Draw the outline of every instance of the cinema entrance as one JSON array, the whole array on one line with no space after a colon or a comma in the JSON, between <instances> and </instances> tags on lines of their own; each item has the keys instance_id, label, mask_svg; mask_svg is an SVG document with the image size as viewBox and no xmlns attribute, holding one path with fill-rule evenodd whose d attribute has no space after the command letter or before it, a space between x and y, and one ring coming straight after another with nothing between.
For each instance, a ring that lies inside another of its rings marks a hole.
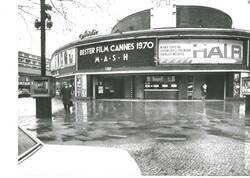
<instances>
[{"instance_id":1,"label":"cinema entrance","mask_svg":"<svg viewBox=\"0 0 250 178\"><path fill-rule=\"evenodd\" d=\"M97 99L110 98L108 99L119 98L124 98L124 77L98 77L98 79L97 84L95 88L96 96Z\"/></svg>"},{"instance_id":2,"label":"cinema entrance","mask_svg":"<svg viewBox=\"0 0 250 178\"><path fill-rule=\"evenodd\" d=\"M224 84L225 84L224 80L224 76L222 75L208 75L207 77L206 75L205 81L207 85L207 94L206 98L209 99L224 99Z\"/></svg>"}]
</instances>

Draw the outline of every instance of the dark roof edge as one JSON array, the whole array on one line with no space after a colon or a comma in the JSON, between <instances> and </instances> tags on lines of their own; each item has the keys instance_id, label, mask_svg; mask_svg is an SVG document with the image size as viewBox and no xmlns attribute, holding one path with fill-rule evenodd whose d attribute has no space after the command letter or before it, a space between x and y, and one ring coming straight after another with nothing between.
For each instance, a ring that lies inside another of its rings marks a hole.
<instances>
[{"instance_id":1,"label":"dark roof edge","mask_svg":"<svg viewBox=\"0 0 250 178\"><path fill-rule=\"evenodd\" d=\"M114 28L118 26L119 21L123 21L130 17L144 12L152 10L150 9L144 9L146 10L139 11L135 13L129 15L125 17L120 20L118 20L118 24L117 22L113 27L111 31L113 31Z\"/></svg>"},{"instance_id":2,"label":"dark roof edge","mask_svg":"<svg viewBox=\"0 0 250 178\"><path fill-rule=\"evenodd\" d=\"M233 22L231 16L225 12L216 8L207 6L192 5L176 5L176 7L197 7L201 8L212 9L217 11L221 13L226 15L231 21L232 24Z\"/></svg>"}]
</instances>

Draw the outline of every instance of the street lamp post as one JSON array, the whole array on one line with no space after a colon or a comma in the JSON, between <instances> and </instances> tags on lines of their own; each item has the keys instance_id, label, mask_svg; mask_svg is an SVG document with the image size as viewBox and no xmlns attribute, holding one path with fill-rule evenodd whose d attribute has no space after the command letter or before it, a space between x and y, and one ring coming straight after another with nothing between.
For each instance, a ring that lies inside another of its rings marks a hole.
<instances>
[{"instance_id":1,"label":"street lamp post","mask_svg":"<svg viewBox=\"0 0 250 178\"><path fill-rule=\"evenodd\" d=\"M46 20L47 22L47 27L50 28L52 27L51 17L47 12L46 14L46 10L51 10L52 8L50 5L46 4L45 5L45 0L40 0L40 21L36 20L35 22L35 26L36 28L40 28L41 32L41 78L46 78L46 34ZM39 118L51 118L52 116L51 97L49 96L43 97L45 96L41 97L36 97L36 117Z\"/></svg>"},{"instance_id":2,"label":"street lamp post","mask_svg":"<svg viewBox=\"0 0 250 178\"><path fill-rule=\"evenodd\" d=\"M45 9L45 0L40 0L40 16L41 22L40 20L41 30L41 76L46 76L46 62L45 51L46 45L45 40L46 42L45 24L45 12L46 14Z\"/></svg>"}]
</instances>

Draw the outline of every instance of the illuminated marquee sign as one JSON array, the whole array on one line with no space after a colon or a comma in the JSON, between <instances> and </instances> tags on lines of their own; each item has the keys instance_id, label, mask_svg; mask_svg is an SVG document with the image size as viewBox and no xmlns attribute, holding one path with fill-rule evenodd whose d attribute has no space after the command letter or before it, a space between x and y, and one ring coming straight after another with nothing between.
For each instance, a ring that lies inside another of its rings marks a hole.
<instances>
[{"instance_id":1,"label":"illuminated marquee sign","mask_svg":"<svg viewBox=\"0 0 250 178\"><path fill-rule=\"evenodd\" d=\"M234 40L225 40L203 39L191 39L189 40L160 40L159 43L158 54L159 52L159 64L204 64L242 64L243 56L243 42Z\"/></svg>"},{"instance_id":2,"label":"illuminated marquee sign","mask_svg":"<svg viewBox=\"0 0 250 178\"><path fill-rule=\"evenodd\" d=\"M155 39L150 39L135 39L118 41L110 42L106 42L90 45L82 46L78 48L78 69L91 69L113 67L127 67L154 66L154 57Z\"/></svg>"}]
</instances>

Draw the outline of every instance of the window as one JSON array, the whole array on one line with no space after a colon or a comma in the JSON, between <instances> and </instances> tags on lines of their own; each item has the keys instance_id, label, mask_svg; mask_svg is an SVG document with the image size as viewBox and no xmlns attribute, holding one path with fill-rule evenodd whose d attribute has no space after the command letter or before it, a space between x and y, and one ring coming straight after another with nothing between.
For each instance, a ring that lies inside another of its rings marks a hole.
<instances>
[{"instance_id":1,"label":"window","mask_svg":"<svg viewBox=\"0 0 250 178\"><path fill-rule=\"evenodd\" d=\"M67 65L68 64L68 60L67 51L65 51L63 52L64 56L64 64Z\"/></svg>"},{"instance_id":2,"label":"window","mask_svg":"<svg viewBox=\"0 0 250 178\"><path fill-rule=\"evenodd\" d=\"M73 64L73 55L69 53L69 58L68 56L69 60L69 64Z\"/></svg>"},{"instance_id":3,"label":"window","mask_svg":"<svg viewBox=\"0 0 250 178\"><path fill-rule=\"evenodd\" d=\"M58 66L57 67L58 63L58 55L56 55L55 57L54 66L56 70Z\"/></svg>"},{"instance_id":4,"label":"window","mask_svg":"<svg viewBox=\"0 0 250 178\"><path fill-rule=\"evenodd\" d=\"M71 49L67 51L68 59L68 64L74 64L75 62L75 48Z\"/></svg>"},{"instance_id":5,"label":"window","mask_svg":"<svg viewBox=\"0 0 250 178\"><path fill-rule=\"evenodd\" d=\"M63 57L63 53L62 51L59 55L58 67L60 67L64 65Z\"/></svg>"},{"instance_id":6,"label":"window","mask_svg":"<svg viewBox=\"0 0 250 178\"><path fill-rule=\"evenodd\" d=\"M54 65L55 57L54 55L51 61L51 70L54 70Z\"/></svg>"}]
</instances>

